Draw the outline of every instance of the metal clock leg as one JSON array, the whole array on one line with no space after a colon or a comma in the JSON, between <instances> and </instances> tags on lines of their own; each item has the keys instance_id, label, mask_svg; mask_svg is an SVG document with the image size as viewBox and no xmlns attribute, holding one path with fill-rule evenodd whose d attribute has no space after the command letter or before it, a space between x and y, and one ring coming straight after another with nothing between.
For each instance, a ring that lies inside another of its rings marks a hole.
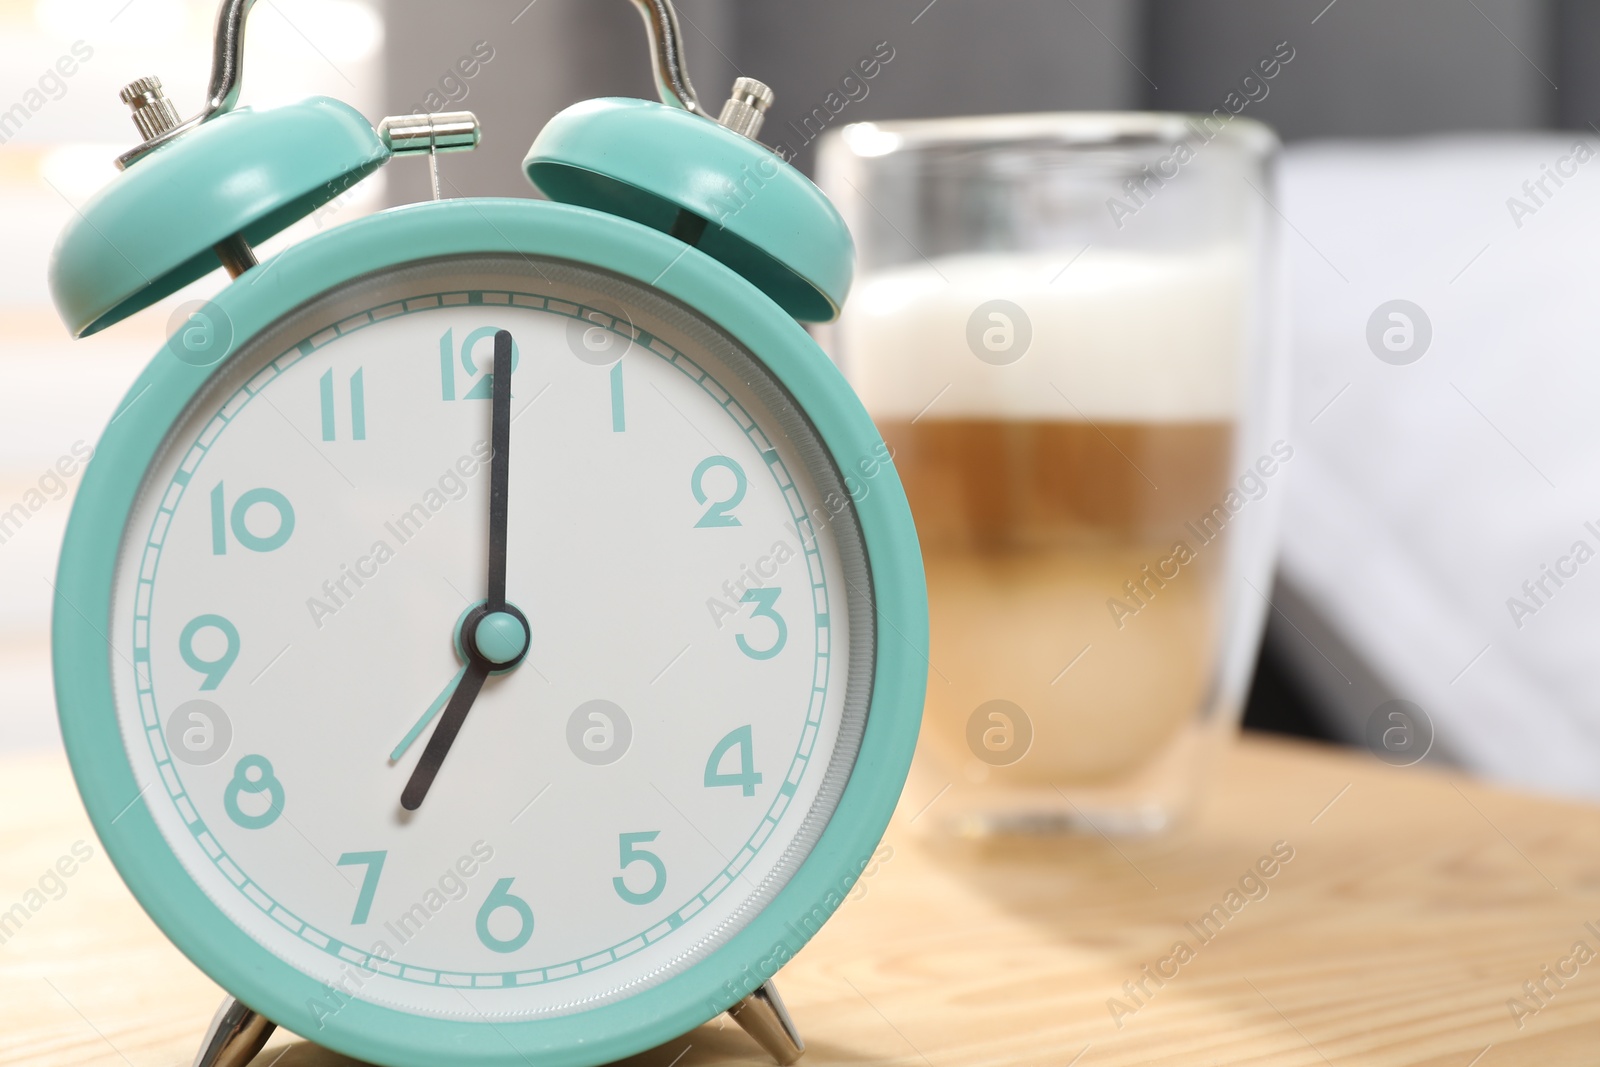
<instances>
[{"instance_id":1,"label":"metal clock leg","mask_svg":"<svg viewBox=\"0 0 1600 1067\"><path fill-rule=\"evenodd\" d=\"M192 1067L245 1067L262 1048L276 1028L276 1024L228 995L223 1001L212 1021Z\"/></svg>"},{"instance_id":2,"label":"metal clock leg","mask_svg":"<svg viewBox=\"0 0 1600 1067\"><path fill-rule=\"evenodd\" d=\"M804 1052L805 1047L774 983L768 980L749 995L729 1009L729 1013L736 1023L781 1065L787 1066L796 1062Z\"/></svg>"}]
</instances>

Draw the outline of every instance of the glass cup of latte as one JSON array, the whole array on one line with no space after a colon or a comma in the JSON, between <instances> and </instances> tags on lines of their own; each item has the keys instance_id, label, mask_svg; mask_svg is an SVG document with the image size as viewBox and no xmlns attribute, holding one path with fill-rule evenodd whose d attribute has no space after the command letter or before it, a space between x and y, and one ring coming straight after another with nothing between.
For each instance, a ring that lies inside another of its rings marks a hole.
<instances>
[{"instance_id":1,"label":"glass cup of latte","mask_svg":"<svg viewBox=\"0 0 1600 1067\"><path fill-rule=\"evenodd\" d=\"M1236 733L1268 609L1276 523L1295 449L1287 439L1271 167L1278 141L1266 126L1221 110L1211 114L1072 113L855 124L828 136L819 159L819 182L846 216L858 243L860 277L842 317L826 338L891 448L921 536L930 600L929 690L916 767L905 800L918 827L960 835L1161 832L1193 805L1216 750Z\"/></svg>"}]
</instances>

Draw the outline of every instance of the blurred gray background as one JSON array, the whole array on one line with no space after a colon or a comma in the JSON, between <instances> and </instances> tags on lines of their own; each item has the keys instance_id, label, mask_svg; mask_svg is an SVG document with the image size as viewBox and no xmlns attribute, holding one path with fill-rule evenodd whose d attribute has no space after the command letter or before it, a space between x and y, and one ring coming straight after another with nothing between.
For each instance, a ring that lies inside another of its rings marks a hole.
<instances>
[{"instance_id":1,"label":"blurred gray background","mask_svg":"<svg viewBox=\"0 0 1600 1067\"><path fill-rule=\"evenodd\" d=\"M895 51L865 98L848 104L834 121L1064 109L1212 110L1280 42L1288 41L1296 57L1249 114L1275 126L1285 139L1405 135L1448 131L1583 128L1600 116L1600 4L1576 0L1222 0L851 0L678 0L691 71L701 95L715 109L736 74L764 79L777 93L766 140L782 141L880 41ZM485 123L486 140L479 154L449 161L446 175L462 194L521 195L527 192L516 165L545 118L572 102L598 95L652 95L643 32L632 5L617 0L456 0L442 30L436 5L414 0L388 0L387 88L389 110L408 109L433 91L477 41L488 43L495 55L474 78L450 86ZM398 203L427 194L420 168L394 169L390 197ZM797 161L809 168L812 152L803 149Z\"/></svg>"},{"instance_id":2,"label":"blurred gray background","mask_svg":"<svg viewBox=\"0 0 1600 1067\"><path fill-rule=\"evenodd\" d=\"M1042 110L1123 109L1213 110L1248 89L1249 116L1272 124L1289 144L1278 183L1292 293L1296 464L1278 585L1246 723L1361 743L1361 725L1388 698L1415 700L1441 719L1441 745L1484 774L1600 797L1600 588L1574 587L1534 624L1508 618L1504 598L1590 519L1600 525L1600 435L1591 412L1600 361L1588 309L1600 280L1600 170L1588 169L1533 220L1507 207L1579 140L1600 143L1600 0L677 0L693 76L708 107L716 108L739 73L770 82L778 97L763 136L789 145L809 170L815 129L864 120ZM70 342L54 316L41 268L60 229L116 172L110 161L134 136L116 89L137 75L159 74L184 113L202 97L215 0L164 0L123 18L125 2L0 0L0 101L20 101L75 41L92 45L94 58L19 128L0 129L0 203L8 207L0 285L0 359L11 376L0 397L0 499L16 500L74 441L93 441L184 299L209 297L224 281L219 271L110 332ZM440 161L445 195L532 195L519 163L543 123L568 104L599 95L653 96L644 29L628 0L274 0L252 15L246 103L265 107L319 92L345 99L372 119L405 111L474 109L486 125L482 149ZM71 497L63 495L0 551L0 684L5 748L57 744L47 653L52 573ZM427 165L402 159L265 245L266 254L383 206L428 198ZM1398 296L1425 305L1437 332L1433 356L1406 370L1377 361L1362 339L1372 309ZM1290 48L1294 57L1270 82L1245 82L1261 59ZM835 95L862 59L892 55L869 82Z\"/></svg>"},{"instance_id":3,"label":"blurred gray background","mask_svg":"<svg viewBox=\"0 0 1600 1067\"><path fill-rule=\"evenodd\" d=\"M829 129L853 121L1044 110L1141 109L1208 111L1222 106L1261 60L1288 45L1294 55L1247 113L1274 126L1285 141L1565 129L1600 132L1600 3L1593 0L929 0L678 0L692 77L709 108L716 109L737 74L766 80L778 95L762 139L797 148L796 162L809 172L815 155L802 126L858 62L886 44L893 54L862 97L829 116ZM388 110L413 109L432 89L458 97L447 108L473 108L486 125L484 145L476 154L445 161L446 195L530 195L518 164L544 119L575 101L598 95L653 96L644 35L634 7L623 0L457 0L443 31L434 7L415 0L389 0L386 90ZM1355 741L1350 724L1397 688L1371 668L1302 592L1279 581L1245 725L1314 737ZM397 204L428 196L424 167L389 168L388 200ZM481 41L495 53L471 81L449 81L451 66Z\"/></svg>"}]
</instances>

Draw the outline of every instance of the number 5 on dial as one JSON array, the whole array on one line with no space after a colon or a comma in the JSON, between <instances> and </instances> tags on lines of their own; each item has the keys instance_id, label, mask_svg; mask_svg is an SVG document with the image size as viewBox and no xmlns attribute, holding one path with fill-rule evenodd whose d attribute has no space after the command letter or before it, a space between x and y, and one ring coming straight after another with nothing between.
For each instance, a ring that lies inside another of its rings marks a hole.
<instances>
[{"instance_id":1,"label":"number 5 on dial","mask_svg":"<svg viewBox=\"0 0 1600 1067\"><path fill-rule=\"evenodd\" d=\"M653 841L659 836L659 831L625 833L619 834L620 865L624 870L634 862L646 862L654 872L653 881L647 889L637 892L629 889L621 875L612 878L614 889L620 898L629 904L640 905L649 904L660 896L665 886L666 874L664 863L657 854L634 846Z\"/></svg>"}]
</instances>

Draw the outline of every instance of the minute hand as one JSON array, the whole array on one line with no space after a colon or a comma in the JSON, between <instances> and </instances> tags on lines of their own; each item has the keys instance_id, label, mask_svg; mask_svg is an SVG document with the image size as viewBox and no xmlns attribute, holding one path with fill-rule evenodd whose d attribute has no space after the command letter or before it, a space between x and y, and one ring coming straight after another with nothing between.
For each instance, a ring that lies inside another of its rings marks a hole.
<instances>
[{"instance_id":1,"label":"minute hand","mask_svg":"<svg viewBox=\"0 0 1600 1067\"><path fill-rule=\"evenodd\" d=\"M492 444L487 593L484 609L470 613L461 635L461 646L469 662L401 797L402 807L410 811L420 807L486 679L498 664L482 653L477 641L477 627L482 620L505 609L510 418L510 395L512 372L512 337L503 329L495 334L492 391L491 440Z\"/></svg>"},{"instance_id":2,"label":"minute hand","mask_svg":"<svg viewBox=\"0 0 1600 1067\"><path fill-rule=\"evenodd\" d=\"M500 330L494 336L491 437L492 451L489 508L489 540L486 606L489 612L503 610L506 600L507 542L510 433L510 409L512 369L512 337L508 331Z\"/></svg>"}]
</instances>

